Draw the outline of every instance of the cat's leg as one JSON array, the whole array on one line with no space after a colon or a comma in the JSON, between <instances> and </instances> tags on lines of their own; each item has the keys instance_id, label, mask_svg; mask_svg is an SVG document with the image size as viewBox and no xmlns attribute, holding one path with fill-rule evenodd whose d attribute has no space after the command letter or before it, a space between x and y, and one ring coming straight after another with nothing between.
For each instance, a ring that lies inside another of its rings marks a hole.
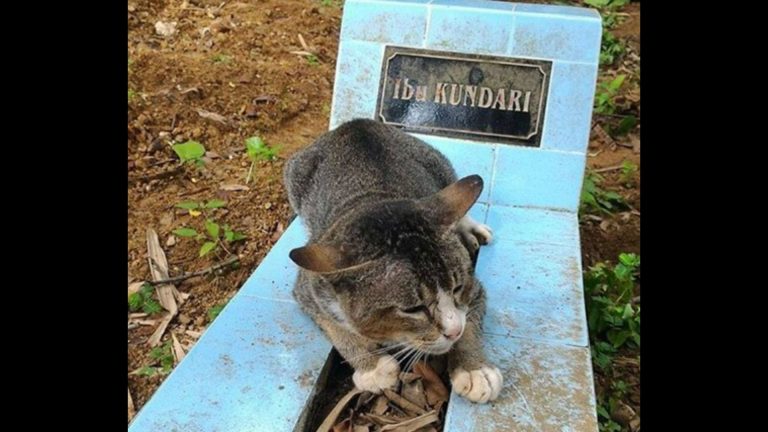
<instances>
[{"instance_id":1,"label":"cat's leg","mask_svg":"<svg viewBox=\"0 0 768 432\"><path fill-rule=\"evenodd\" d=\"M400 370L399 362L392 355L376 353L377 345L371 341L358 335L327 319L319 319L318 323L344 359L354 368L353 381L358 389L378 394L384 389L390 389L396 387Z\"/></svg>"},{"instance_id":2,"label":"cat's leg","mask_svg":"<svg viewBox=\"0 0 768 432\"><path fill-rule=\"evenodd\" d=\"M497 399L503 384L503 378L499 369L488 362L484 354L482 344L482 321L485 311L485 296L484 291L479 281L474 280L480 290L477 296L470 304L464 333L448 354L448 368L453 389L460 395L473 402L484 403Z\"/></svg>"},{"instance_id":3,"label":"cat's leg","mask_svg":"<svg viewBox=\"0 0 768 432\"><path fill-rule=\"evenodd\" d=\"M485 245L491 242L493 236L491 228L487 225L478 223L467 214L457 223L454 229L459 236L466 247L473 251L478 249L480 245Z\"/></svg>"}]
</instances>

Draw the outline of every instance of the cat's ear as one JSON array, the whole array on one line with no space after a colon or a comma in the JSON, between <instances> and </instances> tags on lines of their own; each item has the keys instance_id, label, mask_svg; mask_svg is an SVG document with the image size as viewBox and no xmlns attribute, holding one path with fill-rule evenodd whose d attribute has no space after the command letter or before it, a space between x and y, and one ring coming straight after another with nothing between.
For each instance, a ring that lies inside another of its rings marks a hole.
<instances>
[{"instance_id":1,"label":"cat's ear","mask_svg":"<svg viewBox=\"0 0 768 432\"><path fill-rule=\"evenodd\" d=\"M341 252L334 247L316 244L309 244L309 245L291 250L289 254L292 261L301 267L307 270L320 273L325 273L337 271L346 267L345 262L345 258Z\"/></svg>"},{"instance_id":2,"label":"cat's ear","mask_svg":"<svg viewBox=\"0 0 768 432\"><path fill-rule=\"evenodd\" d=\"M474 204L480 195L483 189L483 179L478 175L472 175L461 179L429 197L423 198L420 202L428 210L430 214L437 223L444 226L452 225L464 216Z\"/></svg>"}]
</instances>

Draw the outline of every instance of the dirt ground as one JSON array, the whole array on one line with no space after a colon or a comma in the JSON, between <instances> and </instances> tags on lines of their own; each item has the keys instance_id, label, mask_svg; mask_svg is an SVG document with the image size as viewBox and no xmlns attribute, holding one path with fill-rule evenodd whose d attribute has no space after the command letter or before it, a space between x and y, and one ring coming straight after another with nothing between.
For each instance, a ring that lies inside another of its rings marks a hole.
<instances>
[{"instance_id":1,"label":"dirt ground","mask_svg":"<svg viewBox=\"0 0 768 432\"><path fill-rule=\"evenodd\" d=\"M173 332L187 351L210 322L209 311L231 298L280 236L291 215L280 177L285 159L327 130L342 9L338 1L293 0L246 2L224 2L217 0L128 0L129 103L128 110L129 231L128 260L129 282L151 279L148 266L146 233L149 228L156 230L169 262L171 276L202 270L236 254L241 259L238 267L177 283L180 292L189 294L165 334L165 343ZM634 210L586 221L581 227L584 267L604 260L615 261L619 252L639 252L640 194L638 169L635 188L623 187L618 170L605 172L603 187L623 194ZM135 326L128 331L128 386L137 412L166 377L160 373L149 376L134 372L157 362L146 342L157 324L157 316L137 316L128 314ZM210 211L208 217L246 235L246 239L199 258L200 242L172 234L173 229L189 226L203 233L206 215L195 216L174 205L183 201L208 201L214 199L224 200L227 206ZM613 167L628 159L639 166L639 154L629 147L639 140L639 127L612 143L593 135L588 166L596 168ZM250 162L245 151L245 139L259 135L269 146L279 147L277 160L255 162L251 183L245 184ZM639 4L624 6L625 20L614 32L639 56ZM181 165L170 145L189 140L199 141L207 150L204 167ZM627 73L638 86L638 95L629 94L621 103L621 112L634 112L639 118L639 67L624 59L610 73ZM614 371L631 386L627 403L639 412L639 367L630 362ZM171 36L158 35L157 23L176 23ZM595 121L607 128L616 118L595 116ZM596 375L598 390L611 378ZM640 353L626 353L626 358L637 358ZM312 56L291 52L308 51Z\"/></svg>"}]
</instances>

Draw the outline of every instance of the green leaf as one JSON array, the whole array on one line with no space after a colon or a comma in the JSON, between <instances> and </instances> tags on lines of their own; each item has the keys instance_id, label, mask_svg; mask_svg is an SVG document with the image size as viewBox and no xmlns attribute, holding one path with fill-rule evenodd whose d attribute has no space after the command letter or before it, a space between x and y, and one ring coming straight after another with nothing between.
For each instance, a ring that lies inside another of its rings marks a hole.
<instances>
[{"instance_id":1,"label":"green leaf","mask_svg":"<svg viewBox=\"0 0 768 432\"><path fill-rule=\"evenodd\" d=\"M207 232L208 232L210 236L213 240L217 240L219 235L220 228L219 225L214 222L210 220L207 220L205 224Z\"/></svg>"},{"instance_id":2,"label":"green leaf","mask_svg":"<svg viewBox=\"0 0 768 432\"><path fill-rule=\"evenodd\" d=\"M183 202L176 204L176 207L189 210L195 209L199 208L199 203L192 201L185 201L187 202Z\"/></svg>"},{"instance_id":3,"label":"green leaf","mask_svg":"<svg viewBox=\"0 0 768 432\"><path fill-rule=\"evenodd\" d=\"M225 230L225 239L229 242L233 242L245 239L247 237L241 233L230 230Z\"/></svg>"},{"instance_id":4,"label":"green leaf","mask_svg":"<svg viewBox=\"0 0 768 432\"><path fill-rule=\"evenodd\" d=\"M209 322L211 322L217 318L217 317L225 307L226 303L222 303L224 304L219 304L214 306L208 310L208 314Z\"/></svg>"},{"instance_id":5,"label":"green leaf","mask_svg":"<svg viewBox=\"0 0 768 432\"><path fill-rule=\"evenodd\" d=\"M611 81L608 87L611 90L615 92L616 91L621 87L626 77L627 76L623 74L619 74L613 81Z\"/></svg>"},{"instance_id":6,"label":"green leaf","mask_svg":"<svg viewBox=\"0 0 768 432\"><path fill-rule=\"evenodd\" d=\"M625 342L630 335L629 331L619 331L611 330L607 332L606 336L611 343L612 343L615 348L620 348Z\"/></svg>"},{"instance_id":7,"label":"green leaf","mask_svg":"<svg viewBox=\"0 0 768 432\"><path fill-rule=\"evenodd\" d=\"M217 199L213 199L205 203L204 207L208 209L219 208L224 207L226 206L226 202L222 200Z\"/></svg>"},{"instance_id":8,"label":"green leaf","mask_svg":"<svg viewBox=\"0 0 768 432\"><path fill-rule=\"evenodd\" d=\"M145 300L142 308L144 313L146 313L150 315L154 314L159 313L162 309L161 305L154 300L152 299L149 299Z\"/></svg>"},{"instance_id":9,"label":"green leaf","mask_svg":"<svg viewBox=\"0 0 768 432\"><path fill-rule=\"evenodd\" d=\"M260 152L264 150L265 146L264 141L259 137L251 137L245 140L247 153L250 158L254 159Z\"/></svg>"},{"instance_id":10,"label":"green leaf","mask_svg":"<svg viewBox=\"0 0 768 432\"><path fill-rule=\"evenodd\" d=\"M597 412L599 416L608 419L610 419L610 415L604 406L600 405L597 405Z\"/></svg>"},{"instance_id":11,"label":"green leaf","mask_svg":"<svg viewBox=\"0 0 768 432\"><path fill-rule=\"evenodd\" d=\"M181 237L194 237L198 235L197 231L193 229L189 228L179 228L175 230L174 229L173 233Z\"/></svg>"},{"instance_id":12,"label":"green leaf","mask_svg":"<svg viewBox=\"0 0 768 432\"><path fill-rule=\"evenodd\" d=\"M136 373L137 375L141 375L150 377L154 375L158 372L158 369L153 367L143 366L145 367L140 368Z\"/></svg>"},{"instance_id":13,"label":"green leaf","mask_svg":"<svg viewBox=\"0 0 768 432\"><path fill-rule=\"evenodd\" d=\"M214 242L209 242L211 241L204 243L201 248L199 254L200 257L202 257L209 253L216 248L217 244Z\"/></svg>"},{"instance_id":14,"label":"green leaf","mask_svg":"<svg viewBox=\"0 0 768 432\"><path fill-rule=\"evenodd\" d=\"M134 312L140 309L142 305L143 301L141 294L138 292L137 292L130 294L128 297L128 301L129 307L132 312Z\"/></svg>"},{"instance_id":15,"label":"green leaf","mask_svg":"<svg viewBox=\"0 0 768 432\"><path fill-rule=\"evenodd\" d=\"M198 142L194 141L186 141L188 142L173 145L173 149L182 161L186 162L187 161L197 160L202 157L205 153L205 149L203 145Z\"/></svg>"},{"instance_id":16,"label":"green leaf","mask_svg":"<svg viewBox=\"0 0 768 432\"><path fill-rule=\"evenodd\" d=\"M621 120L621 121L614 131L615 135L625 135L636 126L637 122L637 118L633 115L629 115Z\"/></svg>"},{"instance_id":17,"label":"green leaf","mask_svg":"<svg viewBox=\"0 0 768 432\"><path fill-rule=\"evenodd\" d=\"M633 253L621 253L619 256L619 261L623 264L629 267L636 267L640 265L640 257Z\"/></svg>"},{"instance_id":18,"label":"green leaf","mask_svg":"<svg viewBox=\"0 0 768 432\"><path fill-rule=\"evenodd\" d=\"M634 311L632 307L631 303L627 303L624 308L623 311L622 315L622 319L626 320L631 317L634 316Z\"/></svg>"}]
</instances>

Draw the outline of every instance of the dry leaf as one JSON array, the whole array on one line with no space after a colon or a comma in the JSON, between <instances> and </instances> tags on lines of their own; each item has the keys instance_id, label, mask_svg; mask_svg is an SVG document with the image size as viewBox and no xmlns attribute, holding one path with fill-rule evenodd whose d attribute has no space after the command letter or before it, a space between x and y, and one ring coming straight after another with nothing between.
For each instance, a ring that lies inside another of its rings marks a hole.
<instances>
[{"instance_id":1,"label":"dry leaf","mask_svg":"<svg viewBox=\"0 0 768 432\"><path fill-rule=\"evenodd\" d=\"M235 184L228 184L226 185L222 185L221 184L220 189L226 191L247 191L250 189L248 186Z\"/></svg>"},{"instance_id":2,"label":"dry leaf","mask_svg":"<svg viewBox=\"0 0 768 432\"><path fill-rule=\"evenodd\" d=\"M172 235L170 236L169 236L166 242L166 246L169 247L171 247L175 245L176 243L176 237Z\"/></svg>"},{"instance_id":3,"label":"dry leaf","mask_svg":"<svg viewBox=\"0 0 768 432\"><path fill-rule=\"evenodd\" d=\"M383 395L379 395L376 399L371 410L371 412L377 415L382 415L387 411L388 405L388 399Z\"/></svg>"},{"instance_id":4,"label":"dry leaf","mask_svg":"<svg viewBox=\"0 0 768 432\"><path fill-rule=\"evenodd\" d=\"M352 430L352 426L350 418L347 418L333 427L333 432L351 432Z\"/></svg>"},{"instance_id":5,"label":"dry leaf","mask_svg":"<svg viewBox=\"0 0 768 432\"><path fill-rule=\"evenodd\" d=\"M210 120L221 123L221 124L228 125L228 119L220 114L208 111L201 109L196 109L199 116L204 118Z\"/></svg>"},{"instance_id":6,"label":"dry leaf","mask_svg":"<svg viewBox=\"0 0 768 432\"><path fill-rule=\"evenodd\" d=\"M350 392L345 395L337 404L329 414L317 430L317 432L329 432L334 424L339 415L350 401L353 398L363 391L356 388L353 388Z\"/></svg>"},{"instance_id":7,"label":"dry leaf","mask_svg":"<svg viewBox=\"0 0 768 432\"><path fill-rule=\"evenodd\" d=\"M370 431L370 427L367 425L354 425L353 428L353 432L368 432Z\"/></svg>"},{"instance_id":8,"label":"dry leaf","mask_svg":"<svg viewBox=\"0 0 768 432\"><path fill-rule=\"evenodd\" d=\"M387 398L405 411L410 414L422 414L426 412L425 410L414 403L404 398L393 391L389 389L384 389L383 391Z\"/></svg>"},{"instance_id":9,"label":"dry leaf","mask_svg":"<svg viewBox=\"0 0 768 432\"><path fill-rule=\"evenodd\" d=\"M163 318L155 331L149 339L147 343L151 346L156 346L160 344L160 340L170 322L177 313L178 309L174 294L175 286L168 284L164 284L155 287L159 303L169 312ZM147 243L149 266L153 280L160 280L169 278L167 258L159 243L158 234L150 227L147 231Z\"/></svg>"},{"instance_id":10,"label":"dry leaf","mask_svg":"<svg viewBox=\"0 0 768 432\"><path fill-rule=\"evenodd\" d=\"M161 36L168 37L173 35L176 31L176 27L177 23L175 22L165 22L159 21L155 23L155 29L157 34Z\"/></svg>"},{"instance_id":11,"label":"dry leaf","mask_svg":"<svg viewBox=\"0 0 768 432\"><path fill-rule=\"evenodd\" d=\"M130 422L135 415L135 408L130 391L130 389L126 389L128 390L128 422Z\"/></svg>"},{"instance_id":12,"label":"dry leaf","mask_svg":"<svg viewBox=\"0 0 768 432\"><path fill-rule=\"evenodd\" d=\"M432 368L427 362L418 362L413 367L414 372L422 377L423 384L425 389L427 401L430 406L434 406L441 401L447 401L449 396L449 392L447 388L436 372Z\"/></svg>"},{"instance_id":13,"label":"dry leaf","mask_svg":"<svg viewBox=\"0 0 768 432\"><path fill-rule=\"evenodd\" d=\"M381 430L383 432L387 431L402 432L412 432L417 430L430 424L438 421L438 416L437 412L433 410L418 417L404 421L400 423L383 426Z\"/></svg>"},{"instance_id":14,"label":"dry leaf","mask_svg":"<svg viewBox=\"0 0 768 432\"><path fill-rule=\"evenodd\" d=\"M423 385L422 380L417 379L407 383L404 382L402 387L401 394L404 398L412 402L416 405L422 408L427 408L427 402Z\"/></svg>"},{"instance_id":15,"label":"dry leaf","mask_svg":"<svg viewBox=\"0 0 768 432\"><path fill-rule=\"evenodd\" d=\"M176 337L175 333L171 332L173 349L173 354L175 361L175 365L181 362L185 356L185 353L181 345Z\"/></svg>"}]
</instances>

